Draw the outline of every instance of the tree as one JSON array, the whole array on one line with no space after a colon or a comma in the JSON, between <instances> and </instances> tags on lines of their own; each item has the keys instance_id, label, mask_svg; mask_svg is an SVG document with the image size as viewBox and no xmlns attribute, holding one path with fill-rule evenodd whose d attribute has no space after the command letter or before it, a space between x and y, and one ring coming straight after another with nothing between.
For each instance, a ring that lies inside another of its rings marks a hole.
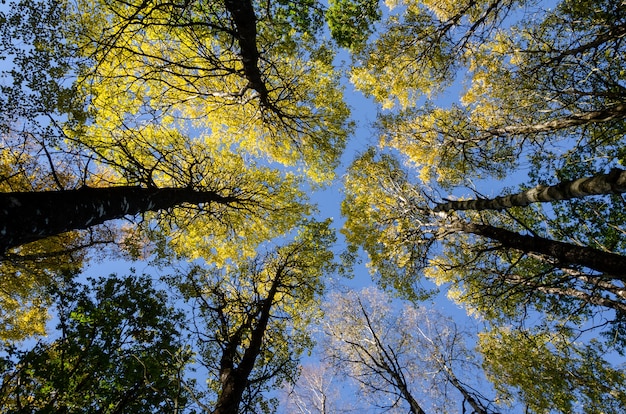
<instances>
[{"instance_id":1,"label":"tree","mask_svg":"<svg viewBox=\"0 0 626 414\"><path fill-rule=\"evenodd\" d=\"M383 105L395 101L402 102L402 108L380 118L382 142L402 152L421 169L424 178L432 178L445 185L455 185L469 176L502 176L514 168L522 149L527 154L537 153L538 168L549 166L539 160L558 156L551 149L570 138L574 144L566 157L560 157L564 162L582 148L590 147L597 153L613 153L605 160L588 160L591 172L599 170L593 163L608 164L618 151L615 132L624 120L623 92L618 84L623 77L621 60L611 58L621 53L622 12L609 0L594 8L584 2L564 2L552 11L517 10L520 19L510 18L505 27L498 28L500 20L517 5L512 2L465 2L430 4L420 7L411 3L389 20L386 36L394 36L394 43L373 43L368 53L372 62L355 69L357 86L371 92ZM454 76L444 71L414 70L416 65L430 65L437 58L445 65L463 66L468 69L467 88L458 104L442 107L408 98L432 95L444 90ZM467 30L463 24L428 25L436 18L476 22ZM437 40L429 43L417 41L425 30ZM431 51L450 47L450 53L430 53L430 59L418 59ZM452 37L439 37L439 28L445 28ZM406 68L404 76L398 76L394 68ZM397 90L387 86L402 83ZM594 76L585 76L594 67ZM405 62L415 58L415 63Z\"/></svg>"},{"instance_id":2,"label":"tree","mask_svg":"<svg viewBox=\"0 0 626 414\"><path fill-rule=\"evenodd\" d=\"M55 190L71 190L84 187L136 187L135 192L149 193L169 189L182 194L184 188L225 197L238 196L254 202L236 205L228 204L206 211L206 203L191 209L192 203L163 204L170 219L156 221L162 230L146 232L157 241L168 241L176 254L196 257L210 254L222 261L235 249L251 255L258 242L286 232L308 209L300 187L304 169L316 184L328 182L340 155L347 132L347 109L341 102L341 91L333 78L332 49L320 43L316 32L323 13L320 9L273 3L267 7L246 2L241 10L228 1L210 7L201 2L109 3L111 2L49 2L17 4L4 15L3 50L15 69L3 72L14 82L3 89L13 106L2 127L18 137L17 154L24 143L42 150L46 156L35 160L47 164L55 178L58 157L72 157L74 169L68 172L72 180L54 179ZM79 228L101 221L91 215L73 226ZM267 162L267 158L294 167L289 171ZM123 217L124 207L118 204L110 217ZM144 214L151 203L146 197L142 208L132 208ZM282 34L296 26L299 36ZM21 132L15 124L23 123L27 129ZM73 228L66 222L59 227ZM245 238L236 235L247 231Z\"/></svg>"},{"instance_id":3,"label":"tree","mask_svg":"<svg viewBox=\"0 0 626 414\"><path fill-rule=\"evenodd\" d=\"M619 350L623 347L624 296L623 283L624 256L596 248L558 241L539 236L532 228L521 227L522 221L514 216L503 224L492 215L458 217L456 212L436 213L428 205L428 195L421 189L409 183L407 175L392 157L375 155L371 150L354 163L346 181L346 200L342 207L348 218L344 231L353 247L361 246L368 252L371 262L388 288L397 288L396 292L415 300L424 296L424 288L419 285L422 276L447 288L449 296L497 326L521 326L529 316L538 312L546 318L547 330L565 333L598 327L605 334L602 346ZM531 234L525 234L488 224L473 223L467 219L490 220ZM399 269L402 275L393 280L394 269ZM601 316L603 321L597 324L592 321ZM363 193L362 188L370 188L369 192Z\"/></svg>"},{"instance_id":4,"label":"tree","mask_svg":"<svg viewBox=\"0 0 626 414\"><path fill-rule=\"evenodd\" d=\"M560 366L570 366L580 348L573 338L589 329L600 328L598 359L608 350L623 351L624 289L622 260L625 251L623 202L620 187L607 184L622 174L624 119L624 59L624 11L613 2L562 1L552 10L533 9L532 2L446 2L406 3L392 12L379 39L364 49L367 56L357 61L353 70L354 83L390 111L381 113L377 125L381 136L379 150L369 150L354 161L345 180L346 198L341 209L347 217L345 229L351 255L363 247L381 284L415 300L424 295L423 277L446 287L450 296L500 329L518 330L530 324L540 332L554 331L564 338L554 356ZM436 98L452 81L451 73L433 68L466 68L466 88L458 103L441 106L418 98ZM497 178L505 185L520 185L496 197L481 195L484 178L492 189ZM512 386L529 401L536 390L530 382L519 382ZM506 365L505 353L491 353L485 361L492 366ZM459 198L440 194L464 194L470 189L470 200L450 201ZM590 401L597 397L601 407L603 396L591 393ZM583 394L585 384L571 382ZM507 11L516 12L501 25ZM570 191L582 183L583 191ZM497 381L512 380L504 374ZM419 59L429 52L430 59ZM609 268L610 262L622 264Z\"/></svg>"},{"instance_id":5,"label":"tree","mask_svg":"<svg viewBox=\"0 0 626 414\"><path fill-rule=\"evenodd\" d=\"M476 389L478 385L461 378L478 369L478 362L464 343L464 335L451 320L435 312L409 305L394 307L389 297L380 291L372 289L365 289L359 293L353 292L335 294L329 299L324 331L327 336L325 352L333 366L357 382L368 401L378 407L399 412L408 410L412 413L447 412L455 407L470 408L477 413L493 413L496 408Z\"/></svg>"},{"instance_id":6,"label":"tree","mask_svg":"<svg viewBox=\"0 0 626 414\"><path fill-rule=\"evenodd\" d=\"M350 393L351 389L342 379L339 372L323 361L318 365L309 364L301 366L297 381L284 389L285 395L280 401L283 409L278 412L293 414L321 414L361 412L366 408L355 401L347 401L341 395L355 395Z\"/></svg>"},{"instance_id":7,"label":"tree","mask_svg":"<svg viewBox=\"0 0 626 414\"><path fill-rule=\"evenodd\" d=\"M332 65L333 47L319 37L325 11L316 2L245 2L240 4L232 2L117 2L44 0L35 2L14 1L0 11L1 104L0 131L3 140L0 157L0 182L6 209L1 220L3 261L22 264L29 259L32 269L47 256L58 256L60 266L68 256L78 268L89 255L77 250L107 243L124 247L133 255L146 244L162 259L202 257L221 265L234 256L253 256L259 243L286 233L311 209L303 190L305 177L315 189L332 178L349 129L347 108L341 101L341 94ZM42 296L50 268L15 278L16 271L8 269L6 304L7 336L21 331L10 327L28 325L42 331L48 299ZM105 228L95 225L105 220L133 218L135 226L108 221ZM37 302L37 315L29 312L28 302ZM24 317L12 318L20 308ZM71 229L72 233L49 238Z\"/></svg>"},{"instance_id":8,"label":"tree","mask_svg":"<svg viewBox=\"0 0 626 414\"><path fill-rule=\"evenodd\" d=\"M299 356L312 345L307 325L318 316L319 301L324 289L324 277L334 269L333 254L329 249L334 240L334 234L329 228L329 222L311 222L303 226L292 242L280 246L254 259L235 261L227 268L210 268L194 267L185 278L176 282L184 296L193 306L194 315L190 325L199 350L199 361L208 371L206 398L196 398L204 411L217 414L241 412L246 413L270 412L274 402L266 399L264 392L281 386L284 381L292 381L297 371Z\"/></svg>"},{"instance_id":9,"label":"tree","mask_svg":"<svg viewBox=\"0 0 626 414\"><path fill-rule=\"evenodd\" d=\"M58 334L56 339L38 341L31 349L24 350L5 343L3 347L2 370L2 384L0 390L1 405L9 412L32 412L36 411L80 413L96 411L106 413L132 412L151 413L155 411L182 412L189 398L181 385L181 375L192 354L182 343L178 326L182 320L182 315L168 306L165 294L154 289L149 278L131 275L123 278L114 276L90 280L90 285L81 285L69 279L55 290Z\"/></svg>"},{"instance_id":10,"label":"tree","mask_svg":"<svg viewBox=\"0 0 626 414\"><path fill-rule=\"evenodd\" d=\"M531 412L546 412L550 411L595 413L620 411L626 398L626 379L622 370L613 368L605 359L603 354L607 351L596 341L592 340L584 345L567 334L541 331L530 332L502 328L481 334L479 345L484 356L486 372L495 386L501 399L520 398ZM552 391L548 394L544 393L546 388Z\"/></svg>"},{"instance_id":11,"label":"tree","mask_svg":"<svg viewBox=\"0 0 626 414\"><path fill-rule=\"evenodd\" d=\"M31 244L22 248L20 254L7 254L0 263L0 339L4 341L19 341L33 336L44 335L46 331L46 325L50 318L48 307L54 302L54 298L50 295L50 285L54 286L62 279L62 274L73 274L78 273L85 261L85 251L87 246L93 247L100 244L104 234L89 234L79 238L75 235L64 235L50 238L44 241Z\"/></svg>"}]
</instances>

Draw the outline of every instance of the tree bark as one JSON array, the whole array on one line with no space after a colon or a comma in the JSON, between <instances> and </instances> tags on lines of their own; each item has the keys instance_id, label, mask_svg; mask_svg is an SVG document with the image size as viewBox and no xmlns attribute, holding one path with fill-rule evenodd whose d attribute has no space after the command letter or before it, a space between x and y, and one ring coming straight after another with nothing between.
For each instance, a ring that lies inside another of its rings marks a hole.
<instances>
[{"instance_id":1,"label":"tree bark","mask_svg":"<svg viewBox=\"0 0 626 414\"><path fill-rule=\"evenodd\" d=\"M232 19L235 27L243 65L243 70L250 87L258 92L262 104L270 107L267 88L262 78L261 72L258 65L260 54L256 43L257 39L256 16L252 2L249 0L225 0L224 4Z\"/></svg>"},{"instance_id":2,"label":"tree bark","mask_svg":"<svg viewBox=\"0 0 626 414\"><path fill-rule=\"evenodd\" d=\"M229 204L239 201L236 197L224 197L213 191L198 191L187 188L147 188L128 186L100 188L83 187L82 189L58 191L0 193L0 255L4 254L8 249L68 231L84 229L115 219L144 212L164 210L185 203L197 205L207 203Z\"/></svg>"},{"instance_id":3,"label":"tree bark","mask_svg":"<svg viewBox=\"0 0 626 414\"><path fill-rule=\"evenodd\" d=\"M500 210L518 206L525 206L537 202L548 202L578 198L594 195L618 194L626 192L626 170L614 168L607 174L600 174L590 177L582 178L572 181L567 181L551 186L540 186L515 194L488 199L483 199L459 201L452 201L435 205L434 212L441 212L467 210Z\"/></svg>"},{"instance_id":4,"label":"tree bark","mask_svg":"<svg viewBox=\"0 0 626 414\"><path fill-rule=\"evenodd\" d=\"M618 254L603 251L585 246L579 246L563 242L552 240L537 236L523 235L504 229L491 226L457 221L452 227L462 232L474 234L500 242L503 247L519 250L525 252L531 252L551 257L566 265L579 265L611 276L622 281L626 282L626 257Z\"/></svg>"},{"instance_id":5,"label":"tree bark","mask_svg":"<svg viewBox=\"0 0 626 414\"><path fill-rule=\"evenodd\" d=\"M515 125L498 128L489 129L488 134L494 136L498 136L528 134L534 134L559 130L571 127L593 123L607 122L626 118L626 104L621 103L616 105L596 111L592 111L575 114L561 118L556 119L543 123L531 125Z\"/></svg>"}]
</instances>

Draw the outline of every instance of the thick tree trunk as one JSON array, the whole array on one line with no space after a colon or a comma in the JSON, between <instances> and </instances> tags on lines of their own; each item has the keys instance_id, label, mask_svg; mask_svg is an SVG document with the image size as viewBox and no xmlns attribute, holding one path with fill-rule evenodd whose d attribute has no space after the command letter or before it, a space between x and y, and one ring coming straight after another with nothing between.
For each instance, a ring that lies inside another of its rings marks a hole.
<instances>
[{"instance_id":1,"label":"thick tree trunk","mask_svg":"<svg viewBox=\"0 0 626 414\"><path fill-rule=\"evenodd\" d=\"M221 385L220 393L215 407L211 414L237 414L239 411L239 407L247 384L248 376L236 369L234 369L227 372L222 372Z\"/></svg>"},{"instance_id":2,"label":"thick tree trunk","mask_svg":"<svg viewBox=\"0 0 626 414\"><path fill-rule=\"evenodd\" d=\"M256 17L253 5L250 0L225 0L225 6L230 14L235 25L239 47L243 65L243 70L250 87L258 92L262 105L269 106L268 91L261 74L258 64L260 55L256 44L257 40Z\"/></svg>"},{"instance_id":3,"label":"thick tree trunk","mask_svg":"<svg viewBox=\"0 0 626 414\"><path fill-rule=\"evenodd\" d=\"M596 195L617 194L626 192L626 170L615 168L607 174L601 174L572 181L562 182L553 186L539 186L520 193L489 199L484 199L460 201L453 201L439 204L432 210L439 212L467 210L501 210L516 206L525 206L537 202L548 202Z\"/></svg>"},{"instance_id":4,"label":"thick tree trunk","mask_svg":"<svg viewBox=\"0 0 626 414\"><path fill-rule=\"evenodd\" d=\"M525 252L532 252L554 258L564 265L579 265L611 276L622 281L626 282L626 257L618 254L606 252L589 247L573 245L568 243L548 239L537 236L523 235L504 229L491 226L458 221L453 224L454 228L462 232L475 234L501 243L503 247L519 250Z\"/></svg>"},{"instance_id":5,"label":"thick tree trunk","mask_svg":"<svg viewBox=\"0 0 626 414\"><path fill-rule=\"evenodd\" d=\"M193 204L212 203L230 204L238 200L234 197L223 197L213 191L201 192L186 188L146 188L126 186L105 188L94 188L86 187L75 190L40 192L26 192L0 193L0 256L8 249L64 232L83 229L114 219L149 211L163 210L185 203Z\"/></svg>"}]
</instances>

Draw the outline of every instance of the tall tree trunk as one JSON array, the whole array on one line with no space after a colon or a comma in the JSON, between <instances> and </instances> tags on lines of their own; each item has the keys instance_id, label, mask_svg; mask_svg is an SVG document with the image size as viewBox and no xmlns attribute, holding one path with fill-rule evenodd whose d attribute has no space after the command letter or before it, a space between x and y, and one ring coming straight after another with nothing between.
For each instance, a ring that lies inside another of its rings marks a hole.
<instances>
[{"instance_id":1,"label":"tall tree trunk","mask_svg":"<svg viewBox=\"0 0 626 414\"><path fill-rule=\"evenodd\" d=\"M260 56L257 45L257 39L256 16L252 2L249 0L225 0L224 4L230 14L235 26L236 32L236 38L238 42L242 59L244 74L249 83L248 86L258 92L262 104L266 106L270 106L267 88L262 78L261 72L258 63Z\"/></svg>"},{"instance_id":2,"label":"tall tree trunk","mask_svg":"<svg viewBox=\"0 0 626 414\"><path fill-rule=\"evenodd\" d=\"M525 252L531 252L555 258L563 265L578 265L610 275L626 283L626 257L618 254L606 252L586 246L579 246L563 242L552 240L537 236L523 235L504 229L486 225L463 222L459 220L453 224L453 228L462 232L475 234L501 243L503 247L519 250Z\"/></svg>"},{"instance_id":3,"label":"tall tree trunk","mask_svg":"<svg viewBox=\"0 0 626 414\"><path fill-rule=\"evenodd\" d=\"M266 331L270 318L271 310L278 288L282 282L283 268L280 268L277 273L268 292L267 297L263 300L256 325L252 331L249 343L239 363L235 368L232 359L228 360L222 359L220 371L220 377L222 384L215 408L211 414L237 414L245 390L248 385L249 377L254 367L255 361L260 353ZM239 337L237 345L241 346L241 341Z\"/></svg>"},{"instance_id":4,"label":"tall tree trunk","mask_svg":"<svg viewBox=\"0 0 626 414\"><path fill-rule=\"evenodd\" d=\"M601 174L572 181L567 181L551 186L539 186L516 194L488 199L484 199L460 201L452 201L435 205L434 212L440 212L466 210L501 210L516 206L525 206L537 202L548 202L596 195L617 194L626 192L626 170L614 168L607 174Z\"/></svg>"},{"instance_id":5,"label":"tall tree trunk","mask_svg":"<svg viewBox=\"0 0 626 414\"><path fill-rule=\"evenodd\" d=\"M185 203L194 204L213 203L228 204L240 201L235 197L224 197L212 191L203 192L185 188L147 188L128 186L100 188L84 187L80 189L59 191L0 193L0 255L4 254L8 249L64 232L83 229L115 219L144 212L164 210Z\"/></svg>"}]
</instances>

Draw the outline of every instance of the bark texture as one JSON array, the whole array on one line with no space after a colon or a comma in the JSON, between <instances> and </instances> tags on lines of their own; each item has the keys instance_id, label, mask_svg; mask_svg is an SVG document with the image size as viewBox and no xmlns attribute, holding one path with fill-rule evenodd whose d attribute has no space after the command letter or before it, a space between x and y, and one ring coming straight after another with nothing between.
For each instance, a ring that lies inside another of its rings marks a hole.
<instances>
[{"instance_id":1,"label":"bark texture","mask_svg":"<svg viewBox=\"0 0 626 414\"><path fill-rule=\"evenodd\" d=\"M523 235L504 229L491 226L471 223L459 222L454 224L457 230L467 233L471 233L500 242L503 247L519 250L525 252L532 252L554 258L564 265L579 265L611 276L622 281L626 282L626 257L618 254L603 251L585 246L578 246L537 236Z\"/></svg>"},{"instance_id":2,"label":"bark texture","mask_svg":"<svg viewBox=\"0 0 626 414\"><path fill-rule=\"evenodd\" d=\"M525 206L538 202L548 202L578 198L594 195L618 194L626 192L626 170L614 168L607 174L601 174L572 181L567 181L551 186L540 186L515 194L488 199L483 199L459 201L452 201L436 205L433 211L440 212L467 210L500 210L518 206Z\"/></svg>"},{"instance_id":3,"label":"bark texture","mask_svg":"<svg viewBox=\"0 0 626 414\"><path fill-rule=\"evenodd\" d=\"M74 190L42 192L24 192L0 193L0 255L14 247L68 231L84 229L115 219L144 212L164 210L184 203L195 204L212 203L229 204L237 201L236 197L224 197L212 191L202 192L187 188L146 188L130 186L99 188L86 187Z\"/></svg>"}]
</instances>

